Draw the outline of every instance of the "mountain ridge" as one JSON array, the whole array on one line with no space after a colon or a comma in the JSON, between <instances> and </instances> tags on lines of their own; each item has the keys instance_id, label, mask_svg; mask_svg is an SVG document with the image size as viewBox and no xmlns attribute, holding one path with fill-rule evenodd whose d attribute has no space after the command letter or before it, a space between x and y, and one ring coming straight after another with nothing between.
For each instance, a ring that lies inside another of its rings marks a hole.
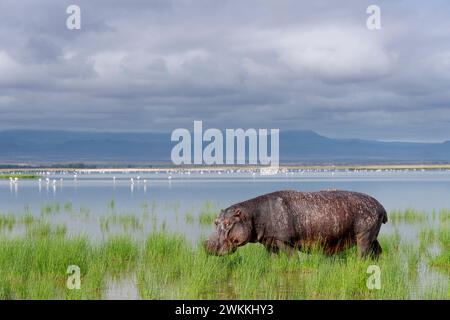
<instances>
[{"instance_id":1,"label":"mountain ridge","mask_svg":"<svg viewBox=\"0 0 450 320\"><path fill-rule=\"evenodd\" d=\"M128 163L145 162L149 163L158 162L170 162L171 149L177 143L170 141L170 133L146 132L97 132L53 130L6 130L0 132L0 163L39 162L51 163L62 162L113 162ZM383 141L354 138L331 138L317 133L311 130L280 130L280 163L303 163L307 164L334 163L338 164L351 163L450 163L450 141L436 143Z\"/></svg>"}]
</instances>

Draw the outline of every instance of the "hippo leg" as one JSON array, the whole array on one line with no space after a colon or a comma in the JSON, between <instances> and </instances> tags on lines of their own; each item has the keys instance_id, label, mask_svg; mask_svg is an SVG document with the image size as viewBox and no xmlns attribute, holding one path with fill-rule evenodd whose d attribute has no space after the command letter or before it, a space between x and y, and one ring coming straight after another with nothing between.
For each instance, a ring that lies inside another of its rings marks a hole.
<instances>
[{"instance_id":1,"label":"hippo leg","mask_svg":"<svg viewBox=\"0 0 450 320\"><path fill-rule=\"evenodd\" d=\"M277 240L276 243L276 247L277 245L278 251L280 251L285 253L289 256L293 256L297 250L295 248L288 244L282 241Z\"/></svg>"},{"instance_id":2,"label":"hippo leg","mask_svg":"<svg viewBox=\"0 0 450 320\"><path fill-rule=\"evenodd\" d=\"M331 243L327 244L324 249L325 254L330 255L332 255L340 252L346 249L351 246L355 242L350 239L344 239Z\"/></svg>"},{"instance_id":3,"label":"hippo leg","mask_svg":"<svg viewBox=\"0 0 450 320\"><path fill-rule=\"evenodd\" d=\"M374 233L373 231L367 231L365 232L357 235L356 239L359 255L360 257L364 258L366 257L377 258L381 252L381 247L379 243L376 238L378 232Z\"/></svg>"},{"instance_id":4,"label":"hippo leg","mask_svg":"<svg viewBox=\"0 0 450 320\"><path fill-rule=\"evenodd\" d=\"M366 257L370 251L371 245L371 240L369 239L369 235L368 233L364 233L364 234L357 235L357 243L358 253L360 257Z\"/></svg>"},{"instance_id":5,"label":"hippo leg","mask_svg":"<svg viewBox=\"0 0 450 320\"><path fill-rule=\"evenodd\" d=\"M265 245L266 250L271 253L274 254L278 254L279 252L279 248L277 246L269 245Z\"/></svg>"},{"instance_id":6,"label":"hippo leg","mask_svg":"<svg viewBox=\"0 0 450 320\"><path fill-rule=\"evenodd\" d=\"M381 253L382 253L382 249L377 239L375 239L372 243L371 252L371 256L374 258L378 258Z\"/></svg>"},{"instance_id":7,"label":"hippo leg","mask_svg":"<svg viewBox=\"0 0 450 320\"><path fill-rule=\"evenodd\" d=\"M273 243L265 245L266 249L270 252L276 254L283 252L290 256L294 255L296 249L280 240L275 240Z\"/></svg>"}]
</instances>

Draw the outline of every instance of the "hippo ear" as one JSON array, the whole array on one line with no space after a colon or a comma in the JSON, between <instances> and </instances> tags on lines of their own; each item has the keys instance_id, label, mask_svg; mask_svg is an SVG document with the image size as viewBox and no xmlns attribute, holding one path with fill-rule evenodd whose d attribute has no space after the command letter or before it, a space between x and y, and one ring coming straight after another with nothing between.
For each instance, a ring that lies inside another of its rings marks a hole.
<instances>
[{"instance_id":1,"label":"hippo ear","mask_svg":"<svg viewBox=\"0 0 450 320\"><path fill-rule=\"evenodd\" d=\"M234 212L234 216L236 217L240 217L242 212L241 211L239 208L236 208Z\"/></svg>"}]
</instances>

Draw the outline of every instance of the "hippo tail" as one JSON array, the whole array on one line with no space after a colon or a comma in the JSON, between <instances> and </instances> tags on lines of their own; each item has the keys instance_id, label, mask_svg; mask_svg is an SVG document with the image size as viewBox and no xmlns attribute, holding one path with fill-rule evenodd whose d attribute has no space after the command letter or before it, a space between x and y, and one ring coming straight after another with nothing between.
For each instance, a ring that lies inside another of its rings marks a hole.
<instances>
[{"instance_id":1,"label":"hippo tail","mask_svg":"<svg viewBox=\"0 0 450 320\"><path fill-rule=\"evenodd\" d=\"M388 219L386 210L382 207L382 216L383 214L382 219L382 223L384 224L388 222Z\"/></svg>"}]
</instances>

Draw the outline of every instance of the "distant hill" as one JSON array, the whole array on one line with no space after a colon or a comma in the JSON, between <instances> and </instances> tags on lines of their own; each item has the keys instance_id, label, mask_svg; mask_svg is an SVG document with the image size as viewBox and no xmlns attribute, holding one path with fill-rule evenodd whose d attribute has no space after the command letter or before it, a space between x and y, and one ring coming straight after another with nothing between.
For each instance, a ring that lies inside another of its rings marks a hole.
<instances>
[{"instance_id":1,"label":"distant hill","mask_svg":"<svg viewBox=\"0 0 450 320\"><path fill-rule=\"evenodd\" d=\"M384 142L371 140L353 139L334 139L325 137L313 132L295 131L288 131L280 133L280 147L281 159L286 162L296 161L311 162L358 163L450 163L450 140L443 143L423 143L401 142Z\"/></svg>"},{"instance_id":2,"label":"distant hill","mask_svg":"<svg viewBox=\"0 0 450 320\"><path fill-rule=\"evenodd\" d=\"M90 132L50 131L20 130L0 131L0 163L102 163L165 163L170 164L170 156L171 150L175 143L170 142L170 133L112 133ZM321 164L332 164L357 163L361 164L378 163L450 163L450 140L443 143L423 143L383 142L370 140L352 139L333 139L318 134L312 131L280 131L280 157L281 163Z\"/></svg>"}]
</instances>

